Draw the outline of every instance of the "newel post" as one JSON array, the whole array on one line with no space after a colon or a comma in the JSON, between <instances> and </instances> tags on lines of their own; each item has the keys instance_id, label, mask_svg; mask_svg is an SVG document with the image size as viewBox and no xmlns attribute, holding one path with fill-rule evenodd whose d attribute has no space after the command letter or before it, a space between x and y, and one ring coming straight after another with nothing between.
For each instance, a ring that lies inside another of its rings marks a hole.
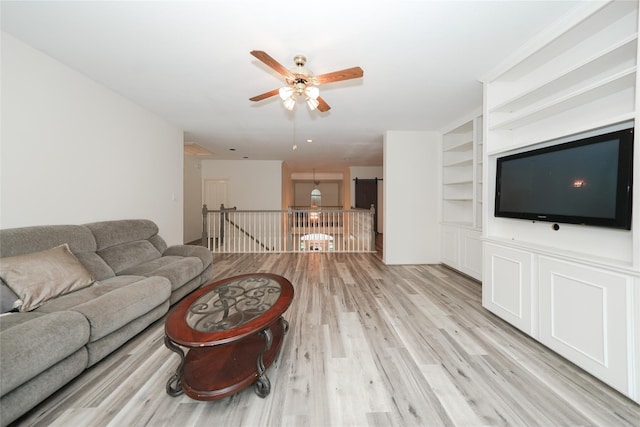
<instances>
[{"instance_id":1,"label":"newel post","mask_svg":"<svg viewBox=\"0 0 640 427\"><path fill-rule=\"evenodd\" d=\"M208 209L206 204L203 204L202 211L202 230L201 241L201 245L205 247L208 247L207 240L207 221Z\"/></svg>"},{"instance_id":2,"label":"newel post","mask_svg":"<svg viewBox=\"0 0 640 427\"><path fill-rule=\"evenodd\" d=\"M370 247L372 251L375 251L376 245L375 247L376 231L375 233L376 228L374 223L375 219L375 205L371 203L370 210L370 233L371 243L370 241L371 246Z\"/></svg>"}]
</instances>

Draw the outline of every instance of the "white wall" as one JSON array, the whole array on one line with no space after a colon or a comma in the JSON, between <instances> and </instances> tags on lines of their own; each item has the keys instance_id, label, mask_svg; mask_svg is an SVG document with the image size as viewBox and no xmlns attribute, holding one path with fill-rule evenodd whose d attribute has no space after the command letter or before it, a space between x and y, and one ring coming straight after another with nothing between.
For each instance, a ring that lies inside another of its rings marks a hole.
<instances>
[{"instance_id":1,"label":"white wall","mask_svg":"<svg viewBox=\"0 0 640 427\"><path fill-rule=\"evenodd\" d=\"M183 138L182 131L113 92L7 34L2 32L1 91L2 103L0 161L0 183L1 189L0 228L50 224L79 224L93 221L132 218L146 218L157 222L161 234L169 244L183 243Z\"/></svg>"},{"instance_id":2,"label":"white wall","mask_svg":"<svg viewBox=\"0 0 640 427\"><path fill-rule=\"evenodd\" d=\"M351 177L350 184L350 191L352 203L355 206L355 182L353 181L355 178L362 179L383 179L384 174L384 170L382 166L377 167L350 167L350 173ZM377 230L381 232L383 229L384 217L383 213L384 199L384 188L383 181L378 181L378 192L377 219L378 217L377 226Z\"/></svg>"},{"instance_id":3,"label":"white wall","mask_svg":"<svg viewBox=\"0 0 640 427\"><path fill-rule=\"evenodd\" d=\"M330 207L343 206L341 194L342 181L338 182L328 182L318 181L317 185L312 182L298 182L294 182L294 206L310 206L311 200L311 192L315 189L320 190L321 196L320 207Z\"/></svg>"},{"instance_id":4,"label":"white wall","mask_svg":"<svg viewBox=\"0 0 640 427\"><path fill-rule=\"evenodd\" d=\"M201 239L202 231L202 189L201 162L199 158L185 154L184 159L184 240L186 243Z\"/></svg>"},{"instance_id":5,"label":"white wall","mask_svg":"<svg viewBox=\"0 0 640 427\"><path fill-rule=\"evenodd\" d=\"M383 184L385 199L384 205L383 242L383 261L387 264L421 264L440 263L440 230L439 219L440 156L439 149L441 135L436 132L389 131L384 136L383 146L384 170Z\"/></svg>"},{"instance_id":6,"label":"white wall","mask_svg":"<svg viewBox=\"0 0 640 427\"><path fill-rule=\"evenodd\" d=\"M226 160L201 160L201 167L202 179L226 180L228 193L228 207L235 207L239 210L282 210L282 161ZM209 207L209 209L218 209L218 207Z\"/></svg>"}]
</instances>

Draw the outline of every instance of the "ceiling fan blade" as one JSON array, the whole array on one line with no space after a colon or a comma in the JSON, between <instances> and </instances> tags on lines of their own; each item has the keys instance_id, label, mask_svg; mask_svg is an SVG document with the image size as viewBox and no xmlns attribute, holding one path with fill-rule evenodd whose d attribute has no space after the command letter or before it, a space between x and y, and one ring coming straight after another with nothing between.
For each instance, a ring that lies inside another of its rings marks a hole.
<instances>
[{"instance_id":1,"label":"ceiling fan blade","mask_svg":"<svg viewBox=\"0 0 640 427\"><path fill-rule=\"evenodd\" d=\"M263 51L254 50L249 53L277 72L286 78L287 77L293 77L292 73L285 67L269 55Z\"/></svg>"},{"instance_id":2,"label":"ceiling fan blade","mask_svg":"<svg viewBox=\"0 0 640 427\"><path fill-rule=\"evenodd\" d=\"M279 89L274 89L274 90L255 96L251 98L250 97L250 101L259 101L273 96L278 95L279 91Z\"/></svg>"},{"instance_id":3,"label":"ceiling fan blade","mask_svg":"<svg viewBox=\"0 0 640 427\"><path fill-rule=\"evenodd\" d=\"M318 97L317 100L319 104L318 105L316 108L320 111L323 112L329 111L331 108L321 97Z\"/></svg>"},{"instance_id":4,"label":"ceiling fan blade","mask_svg":"<svg viewBox=\"0 0 640 427\"><path fill-rule=\"evenodd\" d=\"M363 77L363 70L359 67L354 67L346 69L319 75L314 77L318 85L329 83Z\"/></svg>"}]
</instances>

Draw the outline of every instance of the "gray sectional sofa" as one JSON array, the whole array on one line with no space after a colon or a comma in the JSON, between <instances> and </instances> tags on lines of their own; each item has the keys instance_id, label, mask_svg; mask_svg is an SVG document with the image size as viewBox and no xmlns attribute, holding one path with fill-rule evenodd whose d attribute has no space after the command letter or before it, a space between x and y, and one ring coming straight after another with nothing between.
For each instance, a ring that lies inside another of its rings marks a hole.
<instances>
[{"instance_id":1,"label":"gray sectional sofa","mask_svg":"<svg viewBox=\"0 0 640 427\"><path fill-rule=\"evenodd\" d=\"M212 273L212 254L205 247L185 245L168 246L159 235L156 224L148 220L118 220L79 225L50 225L0 230L0 306L2 310L0 321L0 424L7 425L28 411L88 368L101 360L165 314L171 305L210 280Z\"/></svg>"}]
</instances>

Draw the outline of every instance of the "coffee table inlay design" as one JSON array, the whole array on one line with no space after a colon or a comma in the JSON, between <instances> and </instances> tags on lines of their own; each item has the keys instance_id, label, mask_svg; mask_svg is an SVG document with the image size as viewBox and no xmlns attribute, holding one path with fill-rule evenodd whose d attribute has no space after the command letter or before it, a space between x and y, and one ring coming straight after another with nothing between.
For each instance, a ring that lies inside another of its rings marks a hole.
<instances>
[{"instance_id":1,"label":"coffee table inlay design","mask_svg":"<svg viewBox=\"0 0 640 427\"><path fill-rule=\"evenodd\" d=\"M192 293L172 309L165 324L165 345L180 356L181 362L175 373L167 382L167 393L173 397L184 393L192 398L200 400L211 400L223 398L254 384L256 393L263 398L270 393L270 382L265 372L275 359L280 349L289 325L282 315L290 305L294 294L292 284L285 278L274 274L256 273L232 277L209 284ZM186 355L180 346L189 348Z\"/></svg>"}]
</instances>

